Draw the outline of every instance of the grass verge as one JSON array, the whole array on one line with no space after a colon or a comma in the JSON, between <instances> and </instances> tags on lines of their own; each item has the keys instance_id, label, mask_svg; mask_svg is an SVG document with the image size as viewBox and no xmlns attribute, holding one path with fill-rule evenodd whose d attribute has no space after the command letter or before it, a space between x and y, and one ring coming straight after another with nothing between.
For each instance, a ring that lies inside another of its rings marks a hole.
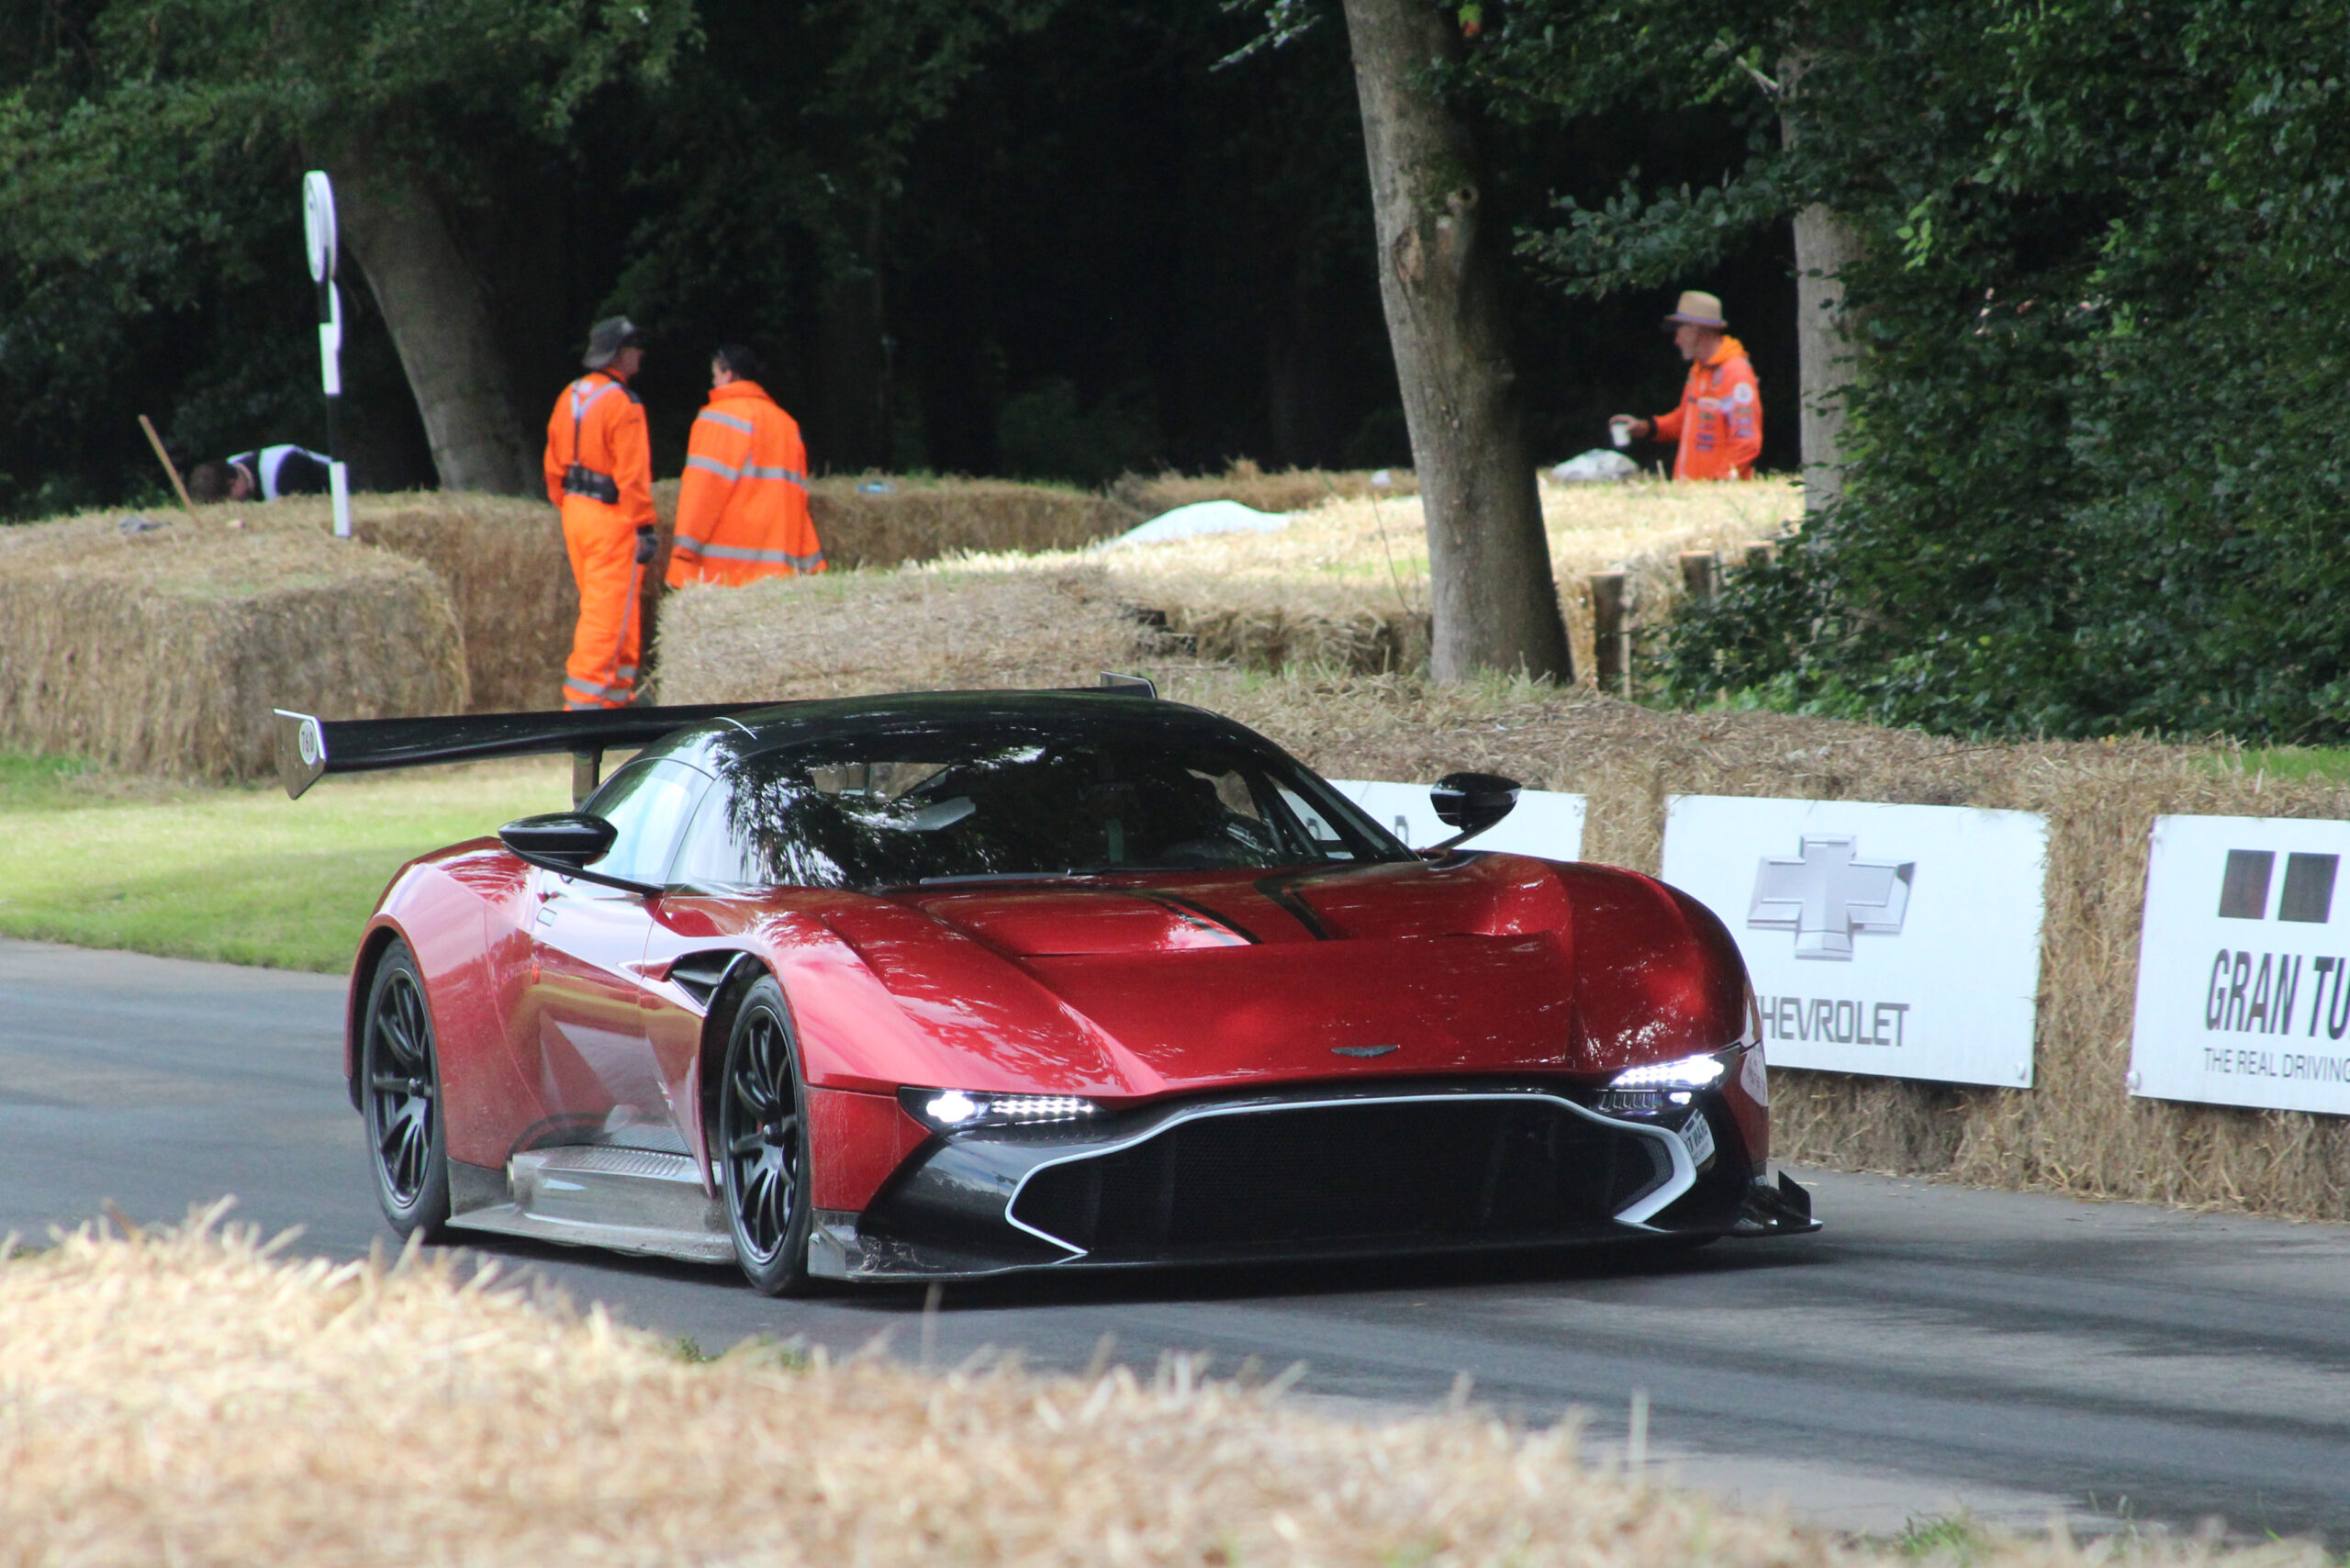
<instances>
[{"instance_id":1,"label":"grass verge","mask_svg":"<svg viewBox=\"0 0 2350 1568\"><path fill-rule=\"evenodd\" d=\"M395 869L420 853L487 833L518 815L568 804L568 759L539 759L323 781L297 802L274 789L214 787L118 778L67 760L0 755L0 935L172 956L326 972L346 969L366 914Z\"/></svg>"}]
</instances>

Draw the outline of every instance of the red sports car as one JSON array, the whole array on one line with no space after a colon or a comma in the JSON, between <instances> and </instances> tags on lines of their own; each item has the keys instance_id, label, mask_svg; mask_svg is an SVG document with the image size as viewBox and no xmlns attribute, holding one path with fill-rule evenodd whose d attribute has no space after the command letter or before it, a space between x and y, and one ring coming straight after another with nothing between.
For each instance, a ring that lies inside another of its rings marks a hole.
<instances>
[{"instance_id":1,"label":"red sports car","mask_svg":"<svg viewBox=\"0 0 2350 1568\"><path fill-rule=\"evenodd\" d=\"M1684 893L1625 870L1451 848L1415 853L1264 737L1127 680L1103 691L930 693L768 705L340 722L281 714L280 761L291 794L326 773L531 752L577 753L584 801L420 858L396 876L369 923L352 975L346 1066L386 1215L399 1232L486 1231L739 1265L755 1287L986 1275L1015 1271L1517 1249L1619 1239L1783 1234L1814 1228L1801 1188L1766 1182L1767 1092L1755 1011L1739 954L1718 920ZM1464 773L1437 786L1436 807L1465 840L1507 813L1516 785ZM605 748L643 748L588 793Z\"/></svg>"}]
</instances>

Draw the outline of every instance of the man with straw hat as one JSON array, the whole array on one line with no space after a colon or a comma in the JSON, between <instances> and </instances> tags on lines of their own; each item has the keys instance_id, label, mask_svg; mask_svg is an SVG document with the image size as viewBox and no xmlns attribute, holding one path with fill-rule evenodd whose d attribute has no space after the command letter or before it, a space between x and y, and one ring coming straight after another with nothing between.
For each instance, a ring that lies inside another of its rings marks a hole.
<instances>
[{"instance_id":1,"label":"man with straw hat","mask_svg":"<svg viewBox=\"0 0 2350 1568\"><path fill-rule=\"evenodd\" d=\"M549 497L562 511L565 538L581 603L563 689L566 710L625 707L634 700L642 631L637 610L642 572L655 552L656 519L651 495L649 441L642 400L629 384L642 365L638 331L625 316L595 323L582 364L590 373L566 386L551 415L543 465Z\"/></svg>"},{"instance_id":2,"label":"man with straw hat","mask_svg":"<svg viewBox=\"0 0 2350 1568\"><path fill-rule=\"evenodd\" d=\"M1715 295L1693 290L1681 293L1676 310L1663 319L1673 330L1675 347L1691 366L1680 408L1651 420L1619 414L1611 422L1636 437L1679 442L1673 477L1691 480L1751 479L1763 441L1759 385L1742 343L1729 335L1721 301Z\"/></svg>"}]
</instances>

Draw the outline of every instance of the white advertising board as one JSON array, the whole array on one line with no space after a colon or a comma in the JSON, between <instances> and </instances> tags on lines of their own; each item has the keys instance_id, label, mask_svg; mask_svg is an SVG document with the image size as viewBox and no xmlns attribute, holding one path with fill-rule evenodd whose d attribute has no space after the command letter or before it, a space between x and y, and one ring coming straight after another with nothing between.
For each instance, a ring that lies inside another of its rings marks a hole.
<instances>
[{"instance_id":1,"label":"white advertising board","mask_svg":"<svg viewBox=\"0 0 2350 1568\"><path fill-rule=\"evenodd\" d=\"M1526 789L1508 817L1461 846L1465 849L1505 851L1563 861L1580 860L1585 812L1585 796ZM1429 786L1371 781L1330 780L1337 789L1413 848L1425 848L1449 837L1458 831L1440 822L1429 803Z\"/></svg>"},{"instance_id":2,"label":"white advertising board","mask_svg":"<svg viewBox=\"0 0 2350 1568\"><path fill-rule=\"evenodd\" d=\"M2153 825L2142 933L2129 1088L2152 1098L2350 1114L2350 912L2337 933L2337 870L2350 851L2350 822L2189 816L2162 816Z\"/></svg>"},{"instance_id":3,"label":"white advertising board","mask_svg":"<svg viewBox=\"0 0 2350 1568\"><path fill-rule=\"evenodd\" d=\"M1705 902L1733 933L1747 964L1762 1012L1767 1060L1790 1067L2009 1087L2031 1085L2046 860L2046 820L2031 813L1861 802L1682 796L1670 800L1662 858L1662 879Z\"/></svg>"}]
</instances>

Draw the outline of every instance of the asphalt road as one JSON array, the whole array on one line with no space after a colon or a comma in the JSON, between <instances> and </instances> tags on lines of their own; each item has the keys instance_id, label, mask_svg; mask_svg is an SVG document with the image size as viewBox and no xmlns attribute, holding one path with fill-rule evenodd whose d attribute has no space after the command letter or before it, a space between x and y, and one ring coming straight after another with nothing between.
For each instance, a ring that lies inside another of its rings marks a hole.
<instances>
[{"instance_id":1,"label":"asphalt road","mask_svg":"<svg viewBox=\"0 0 2350 1568\"><path fill-rule=\"evenodd\" d=\"M2217 1515L2237 1534L2319 1532L2340 1549L2350 1534L2350 1230L1808 1172L1827 1231L1802 1240L1719 1246L1665 1263L1588 1256L1505 1266L1330 1269L1054 1280L950 1289L933 1314L920 1290L859 1293L794 1304L759 1299L724 1270L648 1264L528 1245L483 1248L639 1325L718 1350L748 1336L800 1337L847 1352L884 1336L891 1353L946 1366L985 1347L1017 1348L1034 1365L1081 1368L1109 1335L1120 1358L1147 1368L1165 1352L1207 1353L1222 1370L1306 1362L1303 1397L1416 1406L1445 1399L1465 1372L1477 1400L1536 1423L1580 1412L1595 1446L1621 1448L1634 1394L1650 1399L1651 1456L1688 1482L1757 1505L1775 1498L1825 1523L1885 1532L1959 1508L2026 1528L2061 1513L2091 1529L2120 1519L2185 1529ZM339 1081L340 980L0 941L0 1228L34 1236L92 1217L109 1200L134 1220L172 1220L226 1193L264 1227L304 1226L301 1248L330 1257L357 1256L386 1233L372 1205L357 1124Z\"/></svg>"}]
</instances>

